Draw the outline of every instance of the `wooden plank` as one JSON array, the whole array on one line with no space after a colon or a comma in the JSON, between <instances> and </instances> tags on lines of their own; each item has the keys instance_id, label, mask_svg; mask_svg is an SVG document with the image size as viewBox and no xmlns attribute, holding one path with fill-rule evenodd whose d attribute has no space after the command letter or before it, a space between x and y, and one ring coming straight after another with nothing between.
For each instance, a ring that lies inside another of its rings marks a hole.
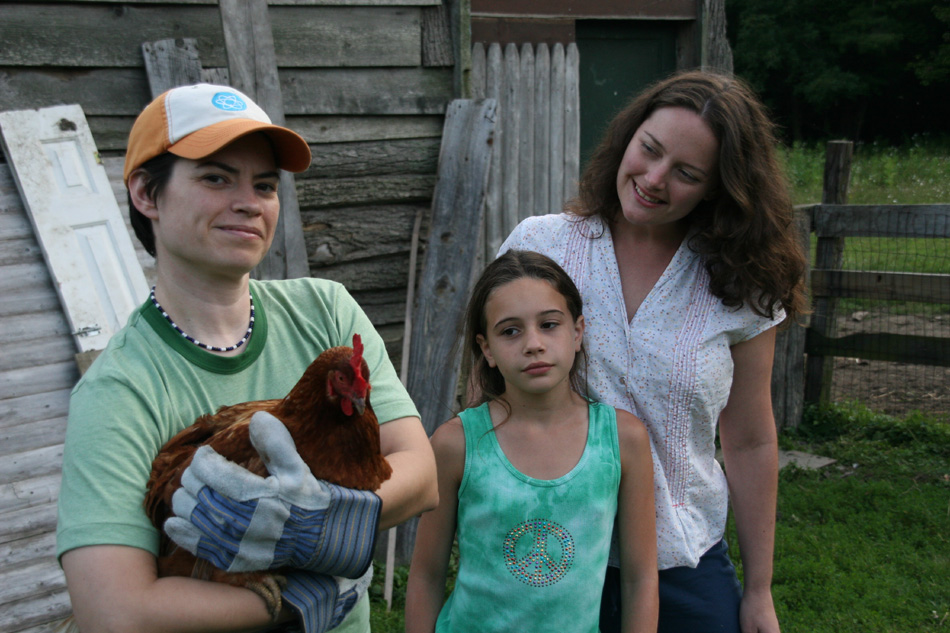
<instances>
[{"instance_id":1,"label":"wooden plank","mask_svg":"<svg viewBox=\"0 0 950 633\"><path fill-rule=\"evenodd\" d=\"M225 59L218 15L214 7L180 5L171 10L168 6L133 6L81 5L66 3L13 2L4 4L4 16L0 24L0 40L5 44L0 50L0 66L56 67L61 68L122 67L141 69L143 64L140 47L141 42L166 39L171 35L197 36L199 49L209 65L223 65Z\"/></svg>"},{"instance_id":2,"label":"wooden plank","mask_svg":"<svg viewBox=\"0 0 950 633\"><path fill-rule=\"evenodd\" d=\"M5 397L0 400L0 427L5 433L8 428L24 424L41 422L50 419L63 417L67 416L71 386L63 389L16 397Z\"/></svg>"},{"instance_id":3,"label":"wooden plank","mask_svg":"<svg viewBox=\"0 0 950 633\"><path fill-rule=\"evenodd\" d=\"M422 11L422 65L426 67L432 67L453 66L455 62L450 27L451 20L449 13L449 7L447 3L442 3L437 6L426 7Z\"/></svg>"},{"instance_id":4,"label":"wooden plank","mask_svg":"<svg viewBox=\"0 0 950 633\"><path fill-rule=\"evenodd\" d=\"M8 44L0 49L0 66L90 68L113 67L142 68L141 43L166 40L172 35L193 41L205 67L226 66L225 40L216 6L125 6L19 3L5 3L4 19L0 24L0 40ZM351 67L392 66L413 67L421 65L420 41L422 26L420 8L360 7L274 6L269 11L274 34L275 58L279 67Z\"/></svg>"},{"instance_id":5,"label":"wooden plank","mask_svg":"<svg viewBox=\"0 0 950 633\"><path fill-rule=\"evenodd\" d=\"M701 58L703 70L723 73L731 75L734 70L732 51L727 37L725 0L702 0L702 31L700 36L693 35L692 40L700 39L702 44Z\"/></svg>"},{"instance_id":6,"label":"wooden plank","mask_svg":"<svg viewBox=\"0 0 950 633\"><path fill-rule=\"evenodd\" d=\"M579 177L580 138L579 54L577 44L572 42L567 45L565 54L564 123L564 156L563 199L565 203L576 196Z\"/></svg>"},{"instance_id":7,"label":"wooden plank","mask_svg":"<svg viewBox=\"0 0 950 633\"><path fill-rule=\"evenodd\" d=\"M312 178L338 178L398 174L435 174L437 169L439 146L439 138L421 138L417 139L404 139L325 144L313 147L313 160L309 169L305 172L297 175L297 180Z\"/></svg>"},{"instance_id":8,"label":"wooden plank","mask_svg":"<svg viewBox=\"0 0 950 633\"><path fill-rule=\"evenodd\" d=\"M565 73L565 51L562 43L556 43L551 52L551 92L550 101L551 105L550 128L550 163L551 169L549 203L550 212L555 213L562 210L564 201L564 153L565 149L564 126L565 117L564 104L566 96Z\"/></svg>"},{"instance_id":9,"label":"wooden plank","mask_svg":"<svg viewBox=\"0 0 950 633\"><path fill-rule=\"evenodd\" d=\"M471 57L472 65L470 76L470 86L473 99L481 99L486 97L486 75L487 53L484 46L480 41L473 45Z\"/></svg>"},{"instance_id":10,"label":"wooden plank","mask_svg":"<svg viewBox=\"0 0 950 633\"><path fill-rule=\"evenodd\" d=\"M843 204L847 202L847 197L853 150L853 144L848 141L832 141L827 144L822 200L822 204ZM810 402L825 402L829 401L833 372L833 357L824 358L816 354L809 354L806 373L805 399ZM818 237L816 250L815 269L840 269L843 261L844 238ZM819 298L814 304L811 327L825 337L834 337L837 331L836 302L835 298Z\"/></svg>"},{"instance_id":11,"label":"wooden plank","mask_svg":"<svg viewBox=\"0 0 950 633\"><path fill-rule=\"evenodd\" d=\"M526 210L538 215L550 213L550 165L551 155L550 151L551 131L551 66L549 46L543 42L537 47L534 91L535 90L534 171L533 179L534 187L533 199L534 203L532 208Z\"/></svg>"},{"instance_id":12,"label":"wooden plank","mask_svg":"<svg viewBox=\"0 0 950 633\"><path fill-rule=\"evenodd\" d=\"M302 180L297 185L302 207L305 211L316 207L411 202L431 199L436 179L435 175L421 174L393 175L354 178Z\"/></svg>"},{"instance_id":13,"label":"wooden plank","mask_svg":"<svg viewBox=\"0 0 950 633\"><path fill-rule=\"evenodd\" d=\"M305 229L310 265L314 268L388 255L408 252L415 217L419 209L426 206L417 204L411 205L373 206L350 208L335 208L304 213Z\"/></svg>"},{"instance_id":14,"label":"wooden plank","mask_svg":"<svg viewBox=\"0 0 950 633\"><path fill-rule=\"evenodd\" d=\"M197 40L193 38L176 38L142 43L141 46L151 94L154 98L175 87L201 83L201 63L197 47Z\"/></svg>"},{"instance_id":15,"label":"wooden plank","mask_svg":"<svg viewBox=\"0 0 950 633\"><path fill-rule=\"evenodd\" d=\"M72 612L68 594L64 588L58 591L19 601L14 608L8 608L0 609L0 630L10 633L58 633L56 621L67 616Z\"/></svg>"},{"instance_id":16,"label":"wooden plank","mask_svg":"<svg viewBox=\"0 0 950 633\"><path fill-rule=\"evenodd\" d=\"M56 536L54 532L50 532L6 543L0 545L0 560L4 561L4 567L11 567L23 565L40 558L52 559L56 544Z\"/></svg>"},{"instance_id":17,"label":"wooden plank","mask_svg":"<svg viewBox=\"0 0 950 633\"><path fill-rule=\"evenodd\" d=\"M3 372L0 372L0 393L4 394L5 398L15 398L59 390L72 387L79 378L75 363L71 362L66 362Z\"/></svg>"},{"instance_id":18,"label":"wooden plank","mask_svg":"<svg viewBox=\"0 0 950 633\"><path fill-rule=\"evenodd\" d=\"M27 239L33 238L33 230L29 222L13 177L8 165L0 162L0 240Z\"/></svg>"},{"instance_id":19,"label":"wooden plank","mask_svg":"<svg viewBox=\"0 0 950 633\"><path fill-rule=\"evenodd\" d=\"M406 293L406 288L361 291L351 293L356 301L366 313L374 325L402 325L405 319Z\"/></svg>"},{"instance_id":20,"label":"wooden plank","mask_svg":"<svg viewBox=\"0 0 950 633\"><path fill-rule=\"evenodd\" d=\"M34 238L32 236L23 238L17 238L10 240L4 240L0 237L3 247L0 251L0 266L16 265L25 263L45 265L42 258L42 251ZM4 309L0 306L0 314Z\"/></svg>"},{"instance_id":21,"label":"wooden plank","mask_svg":"<svg viewBox=\"0 0 950 633\"><path fill-rule=\"evenodd\" d=\"M534 191L535 140L535 115L537 108L535 101L536 66L534 52L531 44L525 43L520 48L520 84L518 90L520 102L519 107L520 111L518 153L518 202L516 224L531 214L535 208Z\"/></svg>"},{"instance_id":22,"label":"wooden plank","mask_svg":"<svg viewBox=\"0 0 950 633\"><path fill-rule=\"evenodd\" d=\"M369 67L416 67L423 64L423 51L419 43L423 35L423 11L433 11L441 8L421 9L416 8L358 7L271 6L268 12L273 30L276 62L279 68L334 67L364 68ZM448 57L448 63L431 65L452 66L452 59Z\"/></svg>"},{"instance_id":23,"label":"wooden plank","mask_svg":"<svg viewBox=\"0 0 950 633\"><path fill-rule=\"evenodd\" d=\"M0 318L44 312L50 310L61 310L60 303L52 284L45 262L41 259L28 263L0 266L0 296L5 297L0 305ZM0 341L9 340L1 331ZM5 250L10 243L6 242L2 246Z\"/></svg>"},{"instance_id":24,"label":"wooden plank","mask_svg":"<svg viewBox=\"0 0 950 633\"><path fill-rule=\"evenodd\" d=\"M0 462L0 484L17 482L58 472L62 464L63 446L59 444L35 449L7 456Z\"/></svg>"},{"instance_id":25,"label":"wooden plank","mask_svg":"<svg viewBox=\"0 0 950 633\"><path fill-rule=\"evenodd\" d=\"M461 320L475 272L474 265L484 206L484 196L491 163L492 135L498 106L494 100L487 99L482 101L454 100L448 109L439 164L439 179L433 199L432 221L418 295L413 314L407 390L419 407L423 424L429 434L450 415L454 405L459 372L455 343L456 327ZM401 528L400 561L409 561L415 537L416 521L409 521Z\"/></svg>"},{"instance_id":26,"label":"wooden plank","mask_svg":"<svg viewBox=\"0 0 950 633\"><path fill-rule=\"evenodd\" d=\"M811 275L811 289L813 297L845 297L899 301L909 301L929 303L950 303L950 275L875 271L854 271L813 269Z\"/></svg>"},{"instance_id":27,"label":"wooden plank","mask_svg":"<svg viewBox=\"0 0 950 633\"><path fill-rule=\"evenodd\" d=\"M59 591L65 588L65 578L63 573L54 561L46 560L27 566L5 570L0 579L0 607L12 608L16 602L45 595Z\"/></svg>"},{"instance_id":28,"label":"wooden plank","mask_svg":"<svg viewBox=\"0 0 950 633\"><path fill-rule=\"evenodd\" d=\"M315 268L314 277L329 279L343 284L352 293L400 288L405 289L408 279L408 272L409 252L404 252L380 257L373 260L358 260L339 265L333 265Z\"/></svg>"},{"instance_id":29,"label":"wooden plank","mask_svg":"<svg viewBox=\"0 0 950 633\"><path fill-rule=\"evenodd\" d=\"M286 114L443 114L452 92L452 73L450 69L434 68L404 68L384 69L368 68L355 73L350 69L289 69L281 72L281 83L285 98L285 110Z\"/></svg>"},{"instance_id":30,"label":"wooden plank","mask_svg":"<svg viewBox=\"0 0 950 633\"><path fill-rule=\"evenodd\" d=\"M502 159L502 231L506 237L518 223L519 213L519 182L521 165L519 151L521 116L523 108L521 86L519 52L515 43L508 43L504 49L504 80L503 85L504 97L500 103L498 118L504 120L505 133L499 145Z\"/></svg>"},{"instance_id":31,"label":"wooden plank","mask_svg":"<svg viewBox=\"0 0 950 633\"><path fill-rule=\"evenodd\" d=\"M504 177L504 155L502 149L506 133L506 117L498 116L495 123L494 138L493 142L498 149L492 157L485 204L484 221L485 225L484 242L485 247L484 256L485 262L494 259L501 245L508 234L504 230L502 217L504 205L503 191ZM492 43L488 49L486 65L486 82L485 97L496 101L499 113L503 111L506 98L503 88L504 82L504 71L502 50L498 43Z\"/></svg>"},{"instance_id":32,"label":"wooden plank","mask_svg":"<svg viewBox=\"0 0 950 633\"><path fill-rule=\"evenodd\" d=\"M50 504L14 511L0 515L0 544L32 536L38 535L55 530L57 517L57 503ZM4 630L1 625L0 630Z\"/></svg>"},{"instance_id":33,"label":"wooden plank","mask_svg":"<svg viewBox=\"0 0 950 633\"><path fill-rule=\"evenodd\" d=\"M913 364L950 367L950 339L937 337L883 333L859 333L835 338L825 336L813 329L808 329L806 340L806 352L810 355L833 357L848 357Z\"/></svg>"},{"instance_id":34,"label":"wooden plank","mask_svg":"<svg viewBox=\"0 0 950 633\"><path fill-rule=\"evenodd\" d=\"M440 138L443 121L443 116L383 116L361 117L335 116L288 116L288 125L306 139L310 144L405 139L428 138Z\"/></svg>"},{"instance_id":35,"label":"wooden plank","mask_svg":"<svg viewBox=\"0 0 950 633\"><path fill-rule=\"evenodd\" d=\"M452 92L452 74L450 69L397 68L391 69L367 68L358 72L343 68L309 68L305 69L282 69L280 78L286 116L335 115L442 115ZM138 69L97 69L65 74L61 71L34 69L13 72L9 69L0 70L0 110L6 110L66 103L79 103L87 116L127 116L133 119L151 99L146 76ZM125 137L133 124L130 119Z\"/></svg>"},{"instance_id":36,"label":"wooden plank","mask_svg":"<svg viewBox=\"0 0 950 633\"><path fill-rule=\"evenodd\" d=\"M77 352L70 336L60 336L14 342L5 344L3 352L0 356L0 372L37 367L68 361L74 358ZM58 310L58 305L52 309Z\"/></svg>"},{"instance_id":37,"label":"wooden plank","mask_svg":"<svg viewBox=\"0 0 950 633\"><path fill-rule=\"evenodd\" d=\"M53 473L4 484L0 484L0 513L4 513L30 507L57 502L60 486L61 474L58 470ZM13 564L6 559L0 559L4 561L7 566Z\"/></svg>"},{"instance_id":38,"label":"wooden plank","mask_svg":"<svg viewBox=\"0 0 950 633\"><path fill-rule=\"evenodd\" d=\"M219 5L225 39L231 85L251 97L268 115L275 125L285 125L285 114L269 11L265 0L221 0ZM262 279L290 279L310 276L300 216L300 208L293 174L281 170L278 193L280 202L280 214L276 223L272 245L254 271L255 276Z\"/></svg>"},{"instance_id":39,"label":"wooden plank","mask_svg":"<svg viewBox=\"0 0 950 633\"><path fill-rule=\"evenodd\" d=\"M925 238L950 238L950 205L844 205L822 204L814 208L814 230L819 237L833 238L854 237Z\"/></svg>"},{"instance_id":40,"label":"wooden plank","mask_svg":"<svg viewBox=\"0 0 950 633\"><path fill-rule=\"evenodd\" d=\"M10 455L64 443L67 417L63 414L61 417L32 421L19 425L0 428L0 455Z\"/></svg>"},{"instance_id":41,"label":"wooden plank","mask_svg":"<svg viewBox=\"0 0 950 633\"><path fill-rule=\"evenodd\" d=\"M805 326L801 323L793 323L778 331L776 341L771 383L771 389L775 422L778 429L795 428L800 424L804 410L805 352ZM801 210L796 210L794 217L800 243L804 253L810 248L810 214ZM808 284L806 272L806 288Z\"/></svg>"},{"instance_id":42,"label":"wooden plank","mask_svg":"<svg viewBox=\"0 0 950 633\"><path fill-rule=\"evenodd\" d=\"M19 314L3 317L3 327L0 331L0 345L5 345L21 341L27 341L53 337L70 336L69 326L60 309L41 312Z\"/></svg>"}]
</instances>

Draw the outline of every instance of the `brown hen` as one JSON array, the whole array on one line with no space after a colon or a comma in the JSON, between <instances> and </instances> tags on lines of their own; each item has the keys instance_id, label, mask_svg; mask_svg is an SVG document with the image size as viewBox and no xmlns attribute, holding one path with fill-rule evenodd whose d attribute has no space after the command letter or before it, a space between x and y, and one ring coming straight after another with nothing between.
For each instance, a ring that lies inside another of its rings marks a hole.
<instances>
[{"instance_id":1,"label":"brown hen","mask_svg":"<svg viewBox=\"0 0 950 633\"><path fill-rule=\"evenodd\" d=\"M203 415L167 442L153 461L144 504L151 521L160 530L172 513L172 495L181 485L181 478L199 446L208 445L221 455L258 475L267 476L266 468L250 441L249 423L254 412L267 411L283 422L294 440L298 453L316 478L353 489L376 490L391 474L391 468L381 453L378 421L369 402L369 368L362 356L363 348L359 335L353 335L353 347L340 346L326 350L314 360L288 395L282 399L255 401L221 407L216 413ZM158 576L188 576L247 587L259 593L275 617L280 608L280 585L282 581L279 571L270 572L228 573L178 547L162 531L161 550L158 560Z\"/></svg>"}]
</instances>

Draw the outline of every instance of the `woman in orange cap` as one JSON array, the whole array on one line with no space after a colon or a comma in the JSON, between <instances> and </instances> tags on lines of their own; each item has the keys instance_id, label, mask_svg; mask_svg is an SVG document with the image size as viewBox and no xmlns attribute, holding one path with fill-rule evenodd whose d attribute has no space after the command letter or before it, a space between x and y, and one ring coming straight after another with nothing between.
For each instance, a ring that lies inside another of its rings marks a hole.
<instances>
[{"instance_id":1,"label":"woman in orange cap","mask_svg":"<svg viewBox=\"0 0 950 633\"><path fill-rule=\"evenodd\" d=\"M154 100L138 117L130 135L124 173L134 231L149 253L156 257L156 283L150 295L75 387L71 395L57 533L57 552L66 576L76 621L83 630L229 631L264 628L273 622L262 600L248 589L180 577L158 578L156 563L160 535L146 516L142 504L153 458L166 441L197 418L225 404L284 397L316 355L330 347L350 344L353 333L360 333L373 380L373 407L380 421L382 449L395 472L375 494L356 495L352 509L362 520L357 529L367 533L393 525L436 505L434 460L417 411L402 386L369 319L340 284L310 278L281 281L251 281L250 273L271 246L279 211L279 169L301 173L311 162L307 142L291 130L272 124L266 114L246 96L230 87L202 84L172 89ZM284 595L308 633L338 626L341 631L368 631L367 578L360 583L329 587L330 617L313 616L327 605L307 604L314 591L307 583L313 570L301 572L301 586L290 573ZM197 542L214 536L194 533L184 545L193 550ZM224 470L220 480L254 476ZM293 611L277 615L293 621ZM282 449L296 455L292 443Z\"/></svg>"}]
</instances>

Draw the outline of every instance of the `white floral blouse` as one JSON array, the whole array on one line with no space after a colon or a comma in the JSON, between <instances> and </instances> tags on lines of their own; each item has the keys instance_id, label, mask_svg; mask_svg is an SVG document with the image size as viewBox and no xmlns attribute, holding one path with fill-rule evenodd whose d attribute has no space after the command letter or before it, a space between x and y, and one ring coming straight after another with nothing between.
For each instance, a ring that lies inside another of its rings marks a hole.
<instances>
[{"instance_id":1,"label":"white floral blouse","mask_svg":"<svg viewBox=\"0 0 950 633\"><path fill-rule=\"evenodd\" d=\"M755 336L785 319L782 311L771 320L758 316L748 307L728 308L710 292L708 275L700 255L690 249L686 238L632 320L627 318L610 230L599 218L583 218L560 214L530 217L517 226L499 250L500 254L510 249L533 250L550 256L569 273L583 296L586 327L585 344L588 356L588 387L594 399L634 413L646 424L651 438L655 475L659 569L697 565L702 554L723 537L728 505L726 478L715 457L716 424L730 393L733 371L730 347Z\"/></svg>"}]
</instances>

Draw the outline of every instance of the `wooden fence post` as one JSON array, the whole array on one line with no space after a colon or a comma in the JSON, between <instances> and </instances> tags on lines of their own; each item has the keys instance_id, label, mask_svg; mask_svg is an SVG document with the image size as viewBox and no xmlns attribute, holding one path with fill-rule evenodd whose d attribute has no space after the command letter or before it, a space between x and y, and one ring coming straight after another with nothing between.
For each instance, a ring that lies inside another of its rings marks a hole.
<instances>
[{"instance_id":1,"label":"wooden fence post","mask_svg":"<svg viewBox=\"0 0 950 633\"><path fill-rule=\"evenodd\" d=\"M429 435L456 412L456 399L459 377L456 342L457 327L462 318L472 282L477 271L475 264L491 158L497 103L493 98L479 101L455 100L448 107L439 158L438 179L433 196L431 224L417 298L413 313L407 390L419 409L424 427ZM412 519L400 527L397 562L402 565L410 560L418 521Z\"/></svg>"},{"instance_id":2,"label":"wooden fence post","mask_svg":"<svg viewBox=\"0 0 950 633\"><path fill-rule=\"evenodd\" d=\"M822 204L846 204L847 200L853 151L853 145L851 141L838 140L827 143L822 200ZM830 400L834 358L809 354L806 369L805 400L809 402L826 402ZM836 310L836 298L830 297L816 300L810 327L825 337L833 338L837 333ZM843 259L844 238L837 237L827 238L818 237L815 268L820 269L840 270Z\"/></svg>"},{"instance_id":3,"label":"wooden fence post","mask_svg":"<svg viewBox=\"0 0 950 633\"><path fill-rule=\"evenodd\" d=\"M201 66L196 39L192 38L179 38L142 43L142 51L151 93L153 99L166 91L178 86L195 84L201 82Z\"/></svg>"},{"instance_id":4,"label":"wooden fence post","mask_svg":"<svg viewBox=\"0 0 950 633\"><path fill-rule=\"evenodd\" d=\"M787 328L777 332L771 387L773 410L777 430L797 427L801 421L804 409L806 325L800 322L789 324ZM804 253L808 254L810 249L811 215L805 209L795 209L795 227L798 231ZM806 270L806 289L808 286L808 274L810 264Z\"/></svg>"}]
</instances>

